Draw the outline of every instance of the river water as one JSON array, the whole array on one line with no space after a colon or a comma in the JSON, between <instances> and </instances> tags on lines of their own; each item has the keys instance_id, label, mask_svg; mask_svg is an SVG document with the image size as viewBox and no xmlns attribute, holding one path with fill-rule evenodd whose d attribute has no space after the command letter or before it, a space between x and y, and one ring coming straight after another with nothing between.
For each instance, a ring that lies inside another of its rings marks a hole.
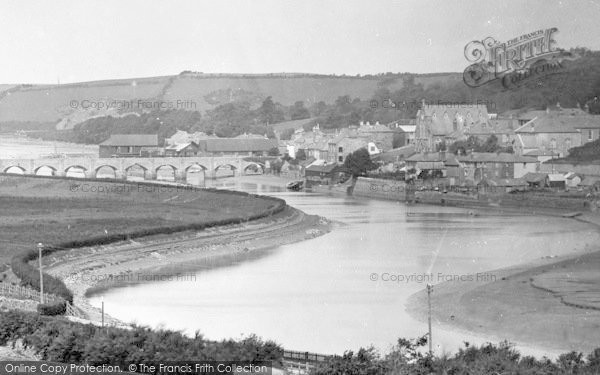
<instances>
[{"instance_id":1,"label":"river water","mask_svg":"<svg viewBox=\"0 0 600 375\"><path fill-rule=\"evenodd\" d=\"M412 338L426 334L427 325L410 317L405 310L409 296L425 288L427 282L438 283L447 278L466 277L486 277L486 271L523 263L546 256L570 254L600 240L595 229L571 220L547 217L507 216L489 214L469 215L473 210L422 205L410 206L394 202L336 197L300 192L291 192L269 183L247 183L242 179L218 179L217 186L284 198L290 205L310 214L320 215L336 222L333 232L317 238L272 249L263 257L196 273L181 280L141 284L107 291L90 299L93 305L99 305L102 297L107 313L122 320L156 327L160 325L192 334L197 330L210 339L236 338L254 333L266 339L273 339L288 349L326 353L338 353L372 345L385 352L400 337ZM435 352L454 351L465 341L477 343L491 339L447 330L434 322ZM543 349L519 346L525 353L553 355Z\"/></svg>"},{"instance_id":2,"label":"river water","mask_svg":"<svg viewBox=\"0 0 600 375\"><path fill-rule=\"evenodd\" d=\"M470 215L471 210L421 205L412 206L391 202L292 192L267 184L245 183L241 181L218 182L225 187L283 198L292 206L311 214L322 215L338 223L332 232L321 237L273 249L266 257L196 273L193 279L145 284L111 290L93 298L91 303L98 305L103 297L107 313L124 320L154 326L162 325L192 333L197 330L210 339L238 338L251 333L275 340L290 349L326 353L338 353L372 345L385 351L401 337L413 338L427 333L427 326L409 316L405 311L407 298L425 287L428 280L434 283L457 277L479 277L484 281L489 270L523 263L546 256L568 254L600 239L594 229L573 221L544 217L485 215ZM490 339L449 331L434 324L436 352L454 351L465 341L482 343ZM536 355L554 355L544 349L521 346L522 351Z\"/></svg>"}]
</instances>

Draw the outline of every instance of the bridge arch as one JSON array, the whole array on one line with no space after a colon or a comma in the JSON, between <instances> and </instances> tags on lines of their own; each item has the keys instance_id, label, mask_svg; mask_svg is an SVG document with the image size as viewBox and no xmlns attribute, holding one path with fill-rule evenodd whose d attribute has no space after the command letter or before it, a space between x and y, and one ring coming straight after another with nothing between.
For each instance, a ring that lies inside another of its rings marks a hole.
<instances>
[{"instance_id":1,"label":"bridge arch","mask_svg":"<svg viewBox=\"0 0 600 375\"><path fill-rule=\"evenodd\" d=\"M98 166L94 169L94 173L97 179L98 178L106 178L108 177L99 177L99 171L100 173L102 169L106 170L107 169L111 169L113 174L113 176L109 177L108 178L118 178L118 171L116 167L112 165L107 164L103 164L103 165Z\"/></svg>"},{"instance_id":2,"label":"bridge arch","mask_svg":"<svg viewBox=\"0 0 600 375\"><path fill-rule=\"evenodd\" d=\"M123 176L126 180L128 176L129 177L139 177L141 176L130 175L130 171L137 169L141 169L142 173L142 178L146 179L149 169L143 165L138 163L134 163L124 168L123 172Z\"/></svg>"},{"instance_id":3,"label":"bridge arch","mask_svg":"<svg viewBox=\"0 0 600 375\"><path fill-rule=\"evenodd\" d=\"M246 175L249 169L254 169L258 172L259 169L260 171L260 173L263 174L265 173L265 169L266 169L265 165L260 163L254 162L250 162L244 167L243 168L242 173Z\"/></svg>"},{"instance_id":4,"label":"bridge arch","mask_svg":"<svg viewBox=\"0 0 600 375\"><path fill-rule=\"evenodd\" d=\"M3 173L12 174L26 174L26 170L23 167L16 165L12 166L10 166L6 167L3 171ZM21 171L21 173L15 172L14 170L16 169Z\"/></svg>"},{"instance_id":5,"label":"bridge arch","mask_svg":"<svg viewBox=\"0 0 600 375\"><path fill-rule=\"evenodd\" d=\"M64 170L64 174L65 176L74 177L82 177L95 178L95 174L93 172L90 174L87 168L81 165L69 165L71 166L67 166Z\"/></svg>"},{"instance_id":6,"label":"bridge arch","mask_svg":"<svg viewBox=\"0 0 600 375\"><path fill-rule=\"evenodd\" d=\"M178 179L187 183L196 184L198 185L203 184L206 179L206 173L209 169L203 165L197 162L190 165L179 171Z\"/></svg>"},{"instance_id":7,"label":"bridge arch","mask_svg":"<svg viewBox=\"0 0 600 375\"><path fill-rule=\"evenodd\" d=\"M34 175L38 175L41 169L45 168L51 170L51 175L56 175L57 173L57 169L54 167L50 165L41 165L37 167L36 167L33 172Z\"/></svg>"},{"instance_id":8,"label":"bridge arch","mask_svg":"<svg viewBox=\"0 0 600 375\"><path fill-rule=\"evenodd\" d=\"M184 169L186 172L190 170L190 169L194 167L198 167L204 171L208 170L208 168L201 164L197 163L192 163L194 164L191 164Z\"/></svg>"},{"instance_id":9,"label":"bridge arch","mask_svg":"<svg viewBox=\"0 0 600 375\"><path fill-rule=\"evenodd\" d=\"M160 177L163 177L158 175L160 170L170 169L172 173L172 176L173 180L176 180L178 176L178 169L176 166L166 163L168 164L162 164L157 166L154 170L154 175L155 175L157 179L165 179Z\"/></svg>"},{"instance_id":10,"label":"bridge arch","mask_svg":"<svg viewBox=\"0 0 600 375\"><path fill-rule=\"evenodd\" d=\"M224 176L218 176L218 173L219 169L224 170L225 168L231 170L232 172L232 176L234 177L236 176L236 172L238 168L235 165L227 163L223 163L225 164L221 164L215 167L214 172L214 176L217 177L231 177L226 175Z\"/></svg>"}]
</instances>

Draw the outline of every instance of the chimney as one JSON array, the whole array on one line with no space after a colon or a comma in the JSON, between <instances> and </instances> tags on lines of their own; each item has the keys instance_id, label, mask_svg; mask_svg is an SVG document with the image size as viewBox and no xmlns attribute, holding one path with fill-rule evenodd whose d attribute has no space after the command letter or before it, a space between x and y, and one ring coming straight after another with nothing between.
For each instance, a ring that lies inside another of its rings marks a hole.
<instances>
[{"instance_id":1,"label":"chimney","mask_svg":"<svg viewBox=\"0 0 600 375\"><path fill-rule=\"evenodd\" d=\"M377 126L380 125L379 121L376 121L375 125Z\"/></svg>"},{"instance_id":2,"label":"chimney","mask_svg":"<svg viewBox=\"0 0 600 375\"><path fill-rule=\"evenodd\" d=\"M559 111L563 110L562 109L559 102L557 100L557 102L556 106Z\"/></svg>"},{"instance_id":3,"label":"chimney","mask_svg":"<svg viewBox=\"0 0 600 375\"><path fill-rule=\"evenodd\" d=\"M551 113L550 112L550 108L551 107L547 106L546 111L547 114Z\"/></svg>"},{"instance_id":4,"label":"chimney","mask_svg":"<svg viewBox=\"0 0 600 375\"><path fill-rule=\"evenodd\" d=\"M352 124L349 128L349 137L355 138L357 135L357 127L353 125Z\"/></svg>"},{"instance_id":5,"label":"chimney","mask_svg":"<svg viewBox=\"0 0 600 375\"><path fill-rule=\"evenodd\" d=\"M368 126L370 126L370 122L368 120L366 124Z\"/></svg>"}]
</instances>

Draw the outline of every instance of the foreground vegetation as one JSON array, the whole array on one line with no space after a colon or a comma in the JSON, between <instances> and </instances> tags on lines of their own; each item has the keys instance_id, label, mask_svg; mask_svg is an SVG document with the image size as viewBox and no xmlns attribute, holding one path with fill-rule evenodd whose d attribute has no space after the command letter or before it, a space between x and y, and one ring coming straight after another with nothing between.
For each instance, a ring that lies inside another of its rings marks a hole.
<instances>
[{"instance_id":1,"label":"foreground vegetation","mask_svg":"<svg viewBox=\"0 0 600 375\"><path fill-rule=\"evenodd\" d=\"M282 200L229 191L182 189L148 184L36 177L0 176L0 239L0 264L7 270L9 259L13 271L20 279L23 285L27 285L39 290L39 276L37 267L29 263L38 257L37 243L44 243L44 256L54 251L76 247L91 246L156 234L165 234L189 230L202 230L213 226L235 224L271 215L283 209L286 203ZM44 275L45 291L71 301L72 295L63 282L49 275Z\"/></svg>"},{"instance_id":2,"label":"foreground vegetation","mask_svg":"<svg viewBox=\"0 0 600 375\"><path fill-rule=\"evenodd\" d=\"M278 368L283 362L283 348L272 341L265 341L253 335L240 340L209 341L198 332L192 337L187 337L180 332L161 329L157 330L136 326L131 329L105 328L68 321L62 318L45 317L34 313L9 311L0 313L0 345L14 345L18 342L34 352L41 360L69 363L87 363L91 365L111 364L125 366L130 363L185 360L260 361L271 361ZM483 374L579 374L583 375L600 373L600 347L585 357L582 353L572 352L561 355L555 360L521 355L514 347L507 343L472 346L467 343L455 355L429 356L424 349L427 343L426 336L415 340L400 339L388 354L381 355L373 347L353 352L349 351L340 356L331 357L312 371L314 375L344 374L348 375L405 374L446 374L450 375Z\"/></svg>"},{"instance_id":3,"label":"foreground vegetation","mask_svg":"<svg viewBox=\"0 0 600 375\"><path fill-rule=\"evenodd\" d=\"M515 374L529 375L558 374L600 374L600 347L584 358L582 353L572 352L561 355L554 361L547 358L537 359L530 356L522 356L513 346L506 342L497 345L487 344L477 347L465 342L465 346L454 355L430 356L424 353L424 347L427 343L426 337L414 340L399 339L397 345L387 354L382 356L373 348L361 349L357 352L346 352L342 357L333 357L326 362L320 365L312 373L316 375L335 374L354 374L358 375L379 374L426 374L463 375L472 374L476 375Z\"/></svg>"},{"instance_id":4,"label":"foreground vegetation","mask_svg":"<svg viewBox=\"0 0 600 375\"><path fill-rule=\"evenodd\" d=\"M254 335L240 340L225 340L218 342L205 339L197 332L194 337L184 336L181 332L166 330L153 330L143 327L133 327L132 329L106 328L71 322L62 318L51 318L32 313L10 311L0 313L0 345L14 344L18 340L27 348L32 349L43 360L67 363L86 363L92 365L108 364L125 366L131 363L186 360L257 361L274 361L275 365L281 360L283 349L273 341L264 341Z\"/></svg>"}]
</instances>

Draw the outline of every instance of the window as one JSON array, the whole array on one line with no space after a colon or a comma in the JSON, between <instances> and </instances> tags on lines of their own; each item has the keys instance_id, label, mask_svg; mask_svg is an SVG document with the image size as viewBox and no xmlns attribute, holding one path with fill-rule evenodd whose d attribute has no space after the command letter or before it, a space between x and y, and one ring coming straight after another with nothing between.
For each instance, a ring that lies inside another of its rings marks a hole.
<instances>
[{"instance_id":1,"label":"window","mask_svg":"<svg viewBox=\"0 0 600 375\"><path fill-rule=\"evenodd\" d=\"M375 147L373 146L371 146L370 149L371 152L375 152Z\"/></svg>"},{"instance_id":2,"label":"window","mask_svg":"<svg viewBox=\"0 0 600 375\"><path fill-rule=\"evenodd\" d=\"M552 138L550 144L550 148L552 149L556 149L557 143L556 139L554 138Z\"/></svg>"},{"instance_id":3,"label":"window","mask_svg":"<svg viewBox=\"0 0 600 375\"><path fill-rule=\"evenodd\" d=\"M343 161L343 156L339 156L338 158L338 162L342 163Z\"/></svg>"},{"instance_id":4,"label":"window","mask_svg":"<svg viewBox=\"0 0 600 375\"><path fill-rule=\"evenodd\" d=\"M338 149L338 152L341 153L343 152L343 147L340 146Z\"/></svg>"},{"instance_id":5,"label":"window","mask_svg":"<svg viewBox=\"0 0 600 375\"><path fill-rule=\"evenodd\" d=\"M567 150L571 148L571 142L570 138L567 138L565 141L565 149Z\"/></svg>"},{"instance_id":6,"label":"window","mask_svg":"<svg viewBox=\"0 0 600 375\"><path fill-rule=\"evenodd\" d=\"M594 130L590 129L588 131L588 141L592 141L593 139L593 131Z\"/></svg>"}]
</instances>

